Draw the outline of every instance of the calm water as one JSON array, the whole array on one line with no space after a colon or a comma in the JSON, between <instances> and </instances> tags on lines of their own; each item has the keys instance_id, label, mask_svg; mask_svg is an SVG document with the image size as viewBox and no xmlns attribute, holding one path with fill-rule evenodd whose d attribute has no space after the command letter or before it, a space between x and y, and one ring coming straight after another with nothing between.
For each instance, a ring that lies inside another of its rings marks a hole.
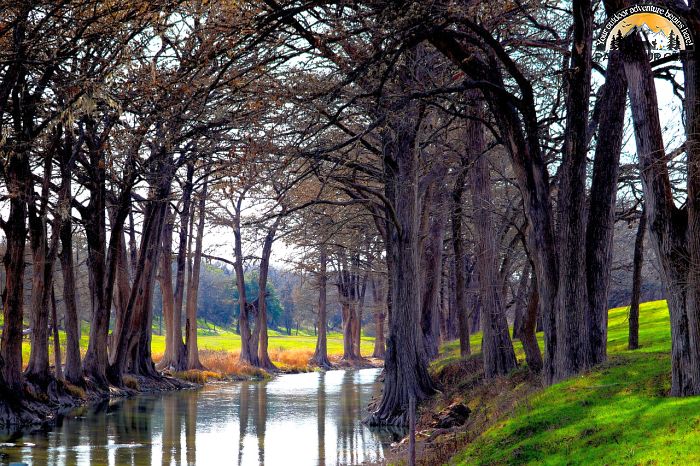
<instances>
[{"instance_id":1,"label":"calm water","mask_svg":"<svg viewBox=\"0 0 700 466\"><path fill-rule=\"evenodd\" d=\"M366 414L367 402L381 389L378 381L379 369L283 375L269 382L240 382L221 385L210 385L200 390L141 396L76 411L67 416L53 429L39 432L10 434L6 432L0 435L0 465L18 460L33 465L261 465L319 465L358 464L383 458L385 448L401 433L367 428L359 422Z\"/></svg>"}]
</instances>

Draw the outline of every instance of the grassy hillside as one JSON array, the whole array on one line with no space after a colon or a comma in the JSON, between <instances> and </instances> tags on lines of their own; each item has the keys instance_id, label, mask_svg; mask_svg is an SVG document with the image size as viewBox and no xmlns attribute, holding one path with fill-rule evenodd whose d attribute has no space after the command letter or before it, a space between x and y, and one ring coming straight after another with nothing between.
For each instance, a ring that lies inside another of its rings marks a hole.
<instances>
[{"instance_id":1,"label":"grassy hillside","mask_svg":"<svg viewBox=\"0 0 700 466\"><path fill-rule=\"evenodd\" d=\"M589 465L594 464L619 465L642 464L700 464L700 397L672 398L667 395L670 389L670 334L667 308L664 300L642 304L640 315L640 350L627 351L627 308L611 309L609 315L609 362L588 373L525 396L515 403L513 410L454 457L450 463L470 465L505 464ZM455 356L450 353L440 364L444 364ZM515 391L519 382L514 382Z\"/></svg>"}]
</instances>

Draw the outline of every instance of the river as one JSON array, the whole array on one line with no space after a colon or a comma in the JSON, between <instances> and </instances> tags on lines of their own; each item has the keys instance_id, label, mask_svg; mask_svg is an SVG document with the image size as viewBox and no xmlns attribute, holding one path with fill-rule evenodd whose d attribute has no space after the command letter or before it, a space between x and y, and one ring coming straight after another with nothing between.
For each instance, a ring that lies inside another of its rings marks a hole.
<instances>
[{"instance_id":1,"label":"river","mask_svg":"<svg viewBox=\"0 0 700 466\"><path fill-rule=\"evenodd\" d=\"M383 458L385 449L403 433L381 429L370 429L359 422L366 414L367 402L380 391L379 369L362 369L280 375L272 380L210 384L199 390L142 395L129 399L109 401L99 406L80 408L59 419L55 427L32 432L3 432L0 436L0 463L21 462L31 465L233 465L342 465L376 461Z\"/></svg>"}]
</instances>

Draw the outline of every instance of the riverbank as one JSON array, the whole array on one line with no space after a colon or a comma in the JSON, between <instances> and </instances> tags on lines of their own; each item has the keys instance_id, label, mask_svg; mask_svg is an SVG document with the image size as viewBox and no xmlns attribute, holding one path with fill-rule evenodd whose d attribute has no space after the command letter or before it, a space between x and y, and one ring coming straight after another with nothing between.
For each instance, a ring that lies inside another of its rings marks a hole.
<instances>
[{"instance_id":1,"label":"riverbank","mask_svg":"<svg viewBox=\"0 0 700 466\"><path fill-rule=\"evenodd\" d=\"M640 349L627 351L627 307L609 310L608 361L586 373L546 388L541 385L540 378L527 372L519 342L517 351L522 367L507 376L484 383L482 367L477 357L460 360L453 343L445 346L441 358L432 365L433 373L444 391L420 407L418 431L418 464L520 465L525 464L699 464L700 454L696 447L700 439L699 423L700 397L670 398L670 336L668 311L664 301L644 303L640 311ZM464 424L445 428L436 426L454 404L464 404L470 411ZM395 446L387 462L401 465L407 456L404 442Z\"/></svg>"},{"instance_id":2,"label":"riverbank","mask_svg":"<svg viewBox=\"0 0 700 466\"><path fill-rule=\"evenodd\" d=\"M11 392L0 393L0 427L7 429L26 430L51 425L60 414L82 406L90 406L102 403L107 400L131 397L142 394L199 388L199 384L166 375L153 378L131 375L124 375L124 387L110 386L106 388L97 386L88 379L84 380L83 386L78 386L66 381L53 378L42 384L25 380L23 384L23 394Z\"/></svg>"}]
</instances>

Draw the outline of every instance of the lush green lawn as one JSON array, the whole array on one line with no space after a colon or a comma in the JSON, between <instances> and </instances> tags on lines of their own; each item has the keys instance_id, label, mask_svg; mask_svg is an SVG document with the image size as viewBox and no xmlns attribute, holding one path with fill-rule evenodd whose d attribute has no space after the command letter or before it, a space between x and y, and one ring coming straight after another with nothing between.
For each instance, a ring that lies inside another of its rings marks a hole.
<instances>
[{"instance_id":1,"label":"lush green lawn","mask_svg":"<svg viewBox=\"0 0 700 466\"><path fill-rule=\"evenodd\" d=\"M286 350L303 350L314 351L316 343L316 337L312 335L301 334L290 336L270 330L268 342L269 351ZM240 336L232 332L219 329L219 335L199 335L198 340L199 349L220 350L236 352L240 351L241 343ZM328 354L343 354L342 334L335 332L328 332ZM152 350L154 355L162 353L165 348L165 336L154 335L152 341ZM361 353L366 356L371 355L374 347L374 338L363 336L361 343Z\"/></svg>"},{"instance_id":2,"label":"lush green lawn","mask_svg":"<svg viewBox=\"0 0 700 466\"><path fill-rule=\"evenodd\" d=\"M583 465L677 464L700 464L700 397L672 398L667 396L670 386L670 340L668 312L664 301L643 303L640 314L640 350L627 351L627 308L611 309L609 316L609 362L591 372L549 387L522 403L511 417L493 427L453 459L454 464L579 464Z\"/></svg>"}]
</instances>

